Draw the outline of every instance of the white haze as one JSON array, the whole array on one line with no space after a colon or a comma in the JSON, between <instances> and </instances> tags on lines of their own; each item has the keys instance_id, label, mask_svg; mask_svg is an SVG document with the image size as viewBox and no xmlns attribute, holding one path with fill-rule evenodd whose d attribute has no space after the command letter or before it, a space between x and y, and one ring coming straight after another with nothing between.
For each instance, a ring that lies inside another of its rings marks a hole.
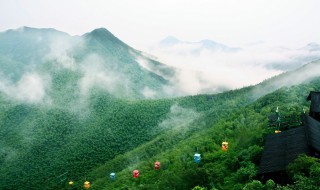
<instances>
[{"instance_id":1,"label":"white haze","mask_svg":"<svg viewBox=\"0 0 320 190\"><path fill-rule=\"evenodd\" d=\"M146 98L155 98L157 94L157 92L153 90L148 87L144 87L144 89L142 91L142 95Z\"/></svg>"},{"instance_id":2,"label":"white haze","mask_svg":"<svg viewBox=\"0 0 320 190\"><path fill-rule=\"evenodd\" d=\"M52 100L50 96L51 86L51 78L50 71L42 72L37 71L35 65L32 65L23 72L20 78L17 82L11 81L4 73L0 75L0 92L2 92L11 99L27 103L34 104L43 104L50 105L52 104ZM55 69L69 69L74 71L77 70L77 67L73 57L69 55L68 51L73 48L76 43L70 40L69 36L61 35L56 36L51 36L49 47L50 47L49 52L43 56L43 62L47 63L53 61L55 64ZM39 41L43 40L40 35L38 38ZM78 40L77 45L82 44ZM24 28L19 29L22 32Z\"/></svg>"},{"instance_id":3,"label":"white haze","mask_svg":"<svg viewBox=\"0 0 320 190\"><path fill-rule=\"evenodd\" d=\"M91 89L94 87L99 87L105 90L111 94L120 96L125 95L125 96L129 94L132 87L132 85L128 79L128 76L123 76L124 74L109 70L104 66L104 61L99 55L91 54L80 64L80 71L85 75L80 79L79 83L80 91L82 97L86 97ZM119 91L121 88L123 94Z\"/></svg>"},{"instance_id":4,"label":"white haze","mask_svg":"<svg viewBox=\"0 0 320 190\"><path fill-rule=\"evenodd\" d=\"M320 59L302 67L298 72L285 73L277 78L277 80L274 80L269 82L264 85L259 85L254 88L251 94L254 99L256 99L282 87L289 87L295 85L301 84L309 81L316 77L320 77ZM320 89L314 89L316 91Z\"/></svg>"},{"instance_id":5,"label":"white haze","mask_svg":"<svg viewBox=\"0 0 320 190\"><path fill-rule=\"evenodd\" d=\"M90 90L97 87L115 96L129 96L133 86L130 81L128 76L124 76L124 73L120 73L107 68L105 60L100 56L96 54L90 54L78 63L72 55L72 49L76 47L81 49L84 44L82 40L78 38L70 39L70 36L52 36L50 41L48 54L43 55L43 62L37 64L39 65L51 63L53 67L49 70L40 69L33 65L23 71L17 82L10 80L10 77L0 71L0 92L7 96L10 99L32 104L42 104L51 105L55 100L50 96L52 91L51 82L54 72L59 72L64 69L69 70L82 76L78 82L79 94L75 96L81 98L75 101L86 107L88 95L90 95ZM145 88L144 93L146 97L153 96L154 92L151 91L151 89Z\"/></svg>"},{"instance_id":6,"label":"white haze","mask_svg":"<svg viewBox=\"0 0 320 190\"><path fill-rule=\"evenodd\" d=\"M55 61L59 66L59 67L67 69L74 70L76 69L76 66L75 61L73 57L69 55L68 51L72 49L75 44L68 37L64 37L60 36L61 37L55 37L50 45L50 52L44 58L50 61ZM76 44L79 45L81 45L81 41L79 39Z\"/></svg>"},{"instance_id":7,"label":"white haze","mask_svg":"<svg viewBox=\"0 0 320 190\"><path fill-rule=\"evenodd\" d=\"M192 53L195 47L193 45L180 44L167 47L159 46L155 46L150 49L151 54L155 55L161 61L179 69L176 76L173 80L174 88L167 88L168 91L180 92L183 94L214 93L223 91L227 89L236 89L246 86L258 84L264 80L284 72L295 69L307 63L320 58L320 51L309 51L303 48L299 49L291 49L280 47L267 46L264 44L259 44L242 47L240 51L231 52L203 50L197 54Z\"/></svg>"},{"instance_id":8,"label":"white haze","mask_svg":"<svg viewBox=\"0 0 320 190\"><path fill-rule=\"evenodd\" d=\"M85 103L91 90L96 87L100 88L113 95L120 96L119 89L123 90L121 95L127 96L130 92L132 85L128 79L128 76L125 77L124 74L111 70L106 67L106 61L102 57L97 54L91 54L87 55L84 59L79 62L76 62L71 52L76 46L76 49L82 49L85 43L81 38L77 37L72 37L72 39L60 36L55 38L50 45L50 53L46 57L48 60L55 61L57 69L67 69L81 74L82 76L78 82L78 86L80 91L80 101Z\"/></svg>"},{"instance_id":9,"label":"white haze","mask_svg":"<svg viewBox=\"0 0 320 190\"><path fill-rule=\"evenodd\" d=\"M0 92L4 93L6 96L12 99L19 101L30 103L43 103L50 104L51 100L49 96L47 96L47 92L50 88L51 82L51 78L48 76L44 76L37 73L25 73L17 83L15 84L10 81L3 76L0 77L1 78L0 83Z\"/></svg>"},{"instance_id":10,"label":"white haze","mask_svg":"<svg viewBox=\"0 0 320 190\"><path fill-rule=\"evenodd\" d=\"M166 119L162 121L159 125L160 128L171 129L181 130L182 128L187 126L196 119L200 117L200 114L195 111L191 109L184 108L176 104L175 104L170 107L170 111L167 115Z\"/></svg>"},{"instance_id":11,"label":"white haze","mask_svg":"<svg viewBox=\"0 0 320 190\"><path fill-rule=\"evenodd\" d=\"M291 69L296 68L312 60L320 57L320 51L310 51L306 48L294 49L289 49L281 47L269 47L264 44L259 43L242 47L242 50L234 52L212 51L204 50L197 54L191 53L194 46L185 46L181 45L168 48L154 47L150 52L158 57L162 63L176 67L176 74L172 77L165 76L149 65L148 58L142 57L148 54L144 54L135 58L142 68L161 76L169 81L169 85L163 86L163 94L170 97L175 96L193 95L203 93L215 93L246 86L256 84L266 79ZM84 44L79 38L71 40L65 36L60 36L52 40L48 54L43 56L45 63L50 62L56 63L54 69L67 69L82 75L78 83L80 101L86 100L90 90L96 87L100 88L113 95L120 97L129 97L133 89L134 85L130 80L130 76L118 72L107 67L106 61L100 56L96 54L91 54L86 57L80 62L76 62L72 54L72 50L75 46L80 47ZM4 73L0 75L0 92L14 100L23 101L29 103L40 103L51 104L53 99L50 97L51 85L51 71L40 71L35 67L25 71L17 82L10 81L8 76ZM159 93L151 87L146 86L142 88L140 93L146 98L156 98ZM294 77L293 75L291 80L281 82L282 86L296 84L302 81L301 77ZM318 70L313 70L315 76Z\"/></svg>"},{"instance_id":12,"label":"white haze","mask_svg":"<svg viewBox=\"0 0 320 190\"><path fill-rule=\"evenodd\" d=\"M288 44L292 47L297 47L310 42L320 42L319 8L320 2L316 0L259 0L224 1L220 0L163 0L159 1L141 0L111 0L107 1L99 0L63 0L47 1L35 0L31 1L19 0L12 1L1 1L0 12L0 31L25 26L44 28L55 28L69 33L73 35L80 35L96 28L103 27L107 28L128 44L141 50L146 50L145 45L169 35L181 36L181 38L194 40L199 39L213 39L230 44L240 44L262 40L275 42L281 44Z\"/></svg>"}]
</instances>

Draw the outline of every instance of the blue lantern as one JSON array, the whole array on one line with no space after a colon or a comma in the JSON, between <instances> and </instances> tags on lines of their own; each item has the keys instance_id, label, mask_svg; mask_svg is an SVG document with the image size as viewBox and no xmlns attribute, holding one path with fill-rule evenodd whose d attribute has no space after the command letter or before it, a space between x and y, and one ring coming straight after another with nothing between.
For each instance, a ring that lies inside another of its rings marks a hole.
<instances>
[{"instance_id":1,"label":"blue lantern","mask_svg":"<svg viewBox=\"0 0 320 190\"><path fill-rule=\"evenodd\" d=\"M198 153L197 152L194 156L194 159L195 163L200 163L201 159L201 155Z\"/></svg>"},{"instance_id":2,"label":"blue lantern","mask_svg":"<svg viewBox=\"0 0 320 190\"><path fill-rule=\"evenodd\" d=\"M116 176L116 174L114 173L110 173L110 178L111 180L115 180Z\"/></svg>"}]
</instances>

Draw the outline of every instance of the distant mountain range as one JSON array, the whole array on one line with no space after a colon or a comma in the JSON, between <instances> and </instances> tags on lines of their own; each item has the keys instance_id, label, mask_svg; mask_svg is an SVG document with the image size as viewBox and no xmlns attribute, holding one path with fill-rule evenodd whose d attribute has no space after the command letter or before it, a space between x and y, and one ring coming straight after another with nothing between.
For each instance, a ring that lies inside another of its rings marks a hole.
<instances>
[{"instance_id":1,"label":"distant mountain range","mask_svg":"<svg viewBox=\"0 0 320 190\"><path fill-rule=\"evenodd\" d=\"M320 44L316 43L308 43L310 44L306 44L308 45L300 49L302 49L310 51L320 51Z\"/></svg>"},{"instance_id":2,"label":"distant mountain range","mask_svg":"<svg viewBox=\"0 0 320 190\"><path fill-rule=\"evenodd\" d=\"M186 41L182 41L177 38L173 36L168 36L159 42L159 46L162 48L172 48L176 46L189 46L191 50L189 51L192 53L199 53L204 50L214 51L231 52L236 52L244 49L240 47L231 47L227 45L210 40L207 39L199 41L193 42ZM301 48L297 49L298 50L316 51L320 51L320 44L313 42L312 42ZM289 48L285 47L276 47L280 50L294 50ZM253 45L260 45L264 43L262 42L257 42L259 43Z\"/></svg>"},{"instance_id":3,"label":"distant mountain range","mask_svg":"<svg viewBox=\"0 0 320 190\"><path fill-rule=\"evenodd\" d=\"M236 52L240 50L241 50L241 48L235 47L230 47L226 45L210 40L203 40L196 42L194 42L182 41L172 36L169 36L159 42L160 47L165 48L173 48L179 46L184 46L187 50L189 47L189 52L187 53L198 54L204 50L213 51L232 52Z\"/></svg>"},{"instance_id":4,"label":"distant mountain range","mask_svg":"<svg viewBox=\"0 0 320 190\"><path fill-rule=\"evenodd\" d=\"M310 43L303 47L294 49L283 46L271 46L261 41L261 42L246 45L242 47L231 47L227 45L210 40L203 40L195 42L182 41L173 36L168 36L162 40L153 48L150 49L153 53L159 56L166 56L166 61L183 60L182 63L199 64L199 59L203 62L208 62L209 65L223 66L227 63L240 64L247 64L259 65L268 70L287 71L296 69L305 64L320 58L320 45L314 42ZM197 63L192 63L193 60Z\"/></svg>"}]
</instances>

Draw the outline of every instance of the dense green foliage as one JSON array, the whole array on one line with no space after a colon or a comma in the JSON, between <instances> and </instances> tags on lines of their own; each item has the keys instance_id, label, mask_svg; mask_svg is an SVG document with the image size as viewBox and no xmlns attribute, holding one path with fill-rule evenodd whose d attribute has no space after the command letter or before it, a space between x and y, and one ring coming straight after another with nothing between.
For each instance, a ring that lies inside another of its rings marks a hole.
<instances>
[{"instance_id":1,"label":"dense green foliage","mask_svg":"<svg viewBox=\"0 0 320 190\"><path fill-rule=\"evenodd\" d=\"M93 167L113 158L117 155L132 149L143 143L151 140L159 134L174 130L176 134L170 133L175 141L169 143L177 142L192 134L188 129L186 134L180 132L182 128L189 128L190 123L201 116L201 111L210 110L209 107L226 107L234 102L228 100L242 97L249 89L244 89L240 91L226 93L222 95L210 96L205 95L166 100L127 101L114 98L99 90L93 91L85 114L79 114L54 107L42 107L23 104L13 104L8 101L3 101L1 105L3 108L1 113L0 134L5 137L0 140L1 145L1 177L5 182L1 184L0 189L30 188L39 189L63 186L67 179L81 179ZM212 122L226 113L214 110L215 117L208 117L203 123ZM164 137L156 137L155 141ZM160 142L165 142L163 138Z\"/></svg>"},{"instance_id":2,"label":"dense green foliage","mask_svg":"<svg viewBox=\"0 0 320 190\"><path fill-rule=\"evenodd\" d=\"M168 112L170 105L163 102L160 107L155 104L132 104L128 107L128 103L120 101L105 100L109 98L101 94L93 100L90 108L91 112L87 118L79 118L79 116L59 109L36 108L26 105L14 105L6 107L7 111L1 114L0 134L5 137L0 140L1 144L1 178L5 179L5 183L1 183L0 189L13 189L17 188L17 184L22 185L26 188L42 189L43 185L50 186L57 182L51 180L63 173L68 172L67 177L77 178L84 175L88 169L119 154L129 150L144 142L150 140L159 133L160 129L155 128L156 124L163 119L164 115Z\"/></svg>"},{"instance_id":3,"label":"dense green foliage","mask_svg":"<svg viewBox=\"0 0 320 190\"><path fill-rule=\"evenodd\" d=\"M290 88L283 88L265 96L252 103L235 108L220 110L209 110L203 114L200 118L194 121L186 128L182 128L178 131L169 131L159 136L153 140L124 155L120 155L94 170L88 175L88 179L92 181L92 189L191 189L194 187L208 189L280 189L284 188L291 189L301 189L303 185L283 187L275 184L272 180L264 184L257 180L257 171L259 162L263 147L264 137L266 134L270 133L275 129L267 128L267 116L274 111L277 106L279 106L283 114L301 114L303 108L308 109L308 103L304 100L310 90L315 90L320 88L320 81L314 81L307 85L294 86ZM199 165L193 162L193 154L197 152L201 153L203 159ZM225 140L229 141L229 148L227 152L221 151L221 142ZM133 169L140 169L140 179L133 179L131 173ZM301 179L302 174L300 177L293 177L294 180L299 179L305 183L309 180L313 180L313 183L317 183L315 178L310 179L307 174L305 178ZM156 161L161 161L161 170L153 170L153 164ZM109 179L109 173L117 171L117 179L114 181ZM314 165L313 174L317 176L318 165ZM76 182L81 186L82 180ZM217 113L217 118L212 120ZM315 187L312 183L309 187Z\"/></svg>"},{"instance_id":4,"label":"dense green foliage","mask_svg":"<svg viewBox=\"0 0 320 190\"><path fill-rule=\"evenodd\" d=\"M279 106L283 114L300 114L303 107L308 110L308 103L304 100L308 92L320 88L320 81L316 80L307 84L281 89L255 100L250 97L255 88L251 87L215 95L203 95L184 97L173 99L133 101L117 99L97 89L92 92L89 103L83 113L73 112L68 109L45 106L33 106L29 104L13 103L1 97L0 133L4 138L0 138L1 148L0 161L1 165L0 174L4 182L0 184L0 189L46 189L67 187L67 180L75 180L75 187L81 188L85 179L91 181L93 189L191 189L196 186L209 189L239 189L260 186L256 175L265 135L274 129L267 128L267 116ZM292 178L298 181L297 186L315 178L303 178L299 175ZM200 164L194 164L193 155L197 152L201 153L202 159ZM131 175L132 169L140 169L140 179L133 179ZM221 142L225 140L229 141L229 149L225 152L221 150ZM153 170L153 163L157 160L161 162L161 170ZM115 181L110 180L108 174L112 172L117 172L117 177ZM317 175L317 164L309 172L311 177ZM268 184L260 184L263 188Z\"/></svg>"}]
</instances>

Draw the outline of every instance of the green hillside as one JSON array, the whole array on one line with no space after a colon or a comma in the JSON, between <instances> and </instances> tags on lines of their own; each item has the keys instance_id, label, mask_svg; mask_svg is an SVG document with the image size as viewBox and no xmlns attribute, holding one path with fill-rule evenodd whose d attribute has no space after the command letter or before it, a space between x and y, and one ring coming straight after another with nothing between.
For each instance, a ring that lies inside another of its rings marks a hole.
<instances>
[{"instance_id":1,"label":"green hillside","mask_svg":"<svg viewBox=\"0 0 320 190\"><path fill-rule=\"evenodd\" d=\"M5 183L1 183L0 189L39 189L66 188L67 180L75 180L75 187L81 187L85 179L91 181L93 189L190 189L198 185L209 188L228 189L232 188L239 189L256 177L257 166L262 149L264 135L273 131L267 129L267 117L278 105L283 113L299 114L303 108L308 109L308 104L305 100L306 94L311 90L319 89L320 79L305 84L281 89L262 97L255 101L249 97L255 87L246 88L215 95L206 95L192 96L173 99L133 101L115 99L104 93L97 90L91 95L87 116L60 109L13 103L1 98L0 133L4 138L0 139L1 149L1 177ZM198 165L193 162L193 154L198 151L202 156L202 162ZM140 169L141 176L137 181L130 176L133 169ZM225 139L229 142L229 149L226 153L220 150L221 144ZM161 170L153 171L153 164L156 160L161 161ZM110 172L117 172L117 178L114 182L109 180Z\"/></svg>"},{"instance_id":2,"label":"green hillside","mask_svg":"<svg viewBox=\"0 0 320 190\"><path fill-rule=\"evenodd\" d=\"M320 80L319 78L308 83L288 88L282 88L246 105L239 105L235 107L224 107L230 109L217 109L213 107L187 126L176 125L180 129L166 132L152 140L125 154L117 156L89 173L86 177L92 184L92 189L190 189L197 186L206 189L260 189L302 189L317 189L320 165L320 160L303 158L292 168L291 175L301 172L300 176L307 175L303 178L292 178L297 182L296 185L283 187L279 185L276 187L271 180L265 185L258 181L257 171L263 147L264 136L269 133L273 133L274 129L268 127L267 117L279 106L283 114L297 115L301 114L303 108L307 110L309 105L305 99L310 90L316 90L320 88ZM202 159L200 164L194 163L193 156L196 152L201 153ZM221 142L226 140L229 142L229 148L227 152L221 150ZM139 169L140 176L137 180L131 176L134 169ZM316 173L310 174L309 168L302 170L304 162L309 167L313 166ZM153 165L155 161L161 161L161 170L155 170ZM111 180L108 175L112 172L116 172L117 180ZM80 179L75 183L81 186L85 179Z\"/></svg>"},{"instance_id":3,"label":"green hillside","mask_svg":"<svg viewBox=\"0 0 320 190\"><path fill-rule=\"evenodd\" d=\"M265 135L274 131L267 127L267 116L278 107L285 114L300 114L303 108L308 109L308 103L304 100L310 90L320 90L319 61L313 62L295 71L274 77L257 85L229 91L218 94L208 94L180 97L173 97L165 91L173 85L170 78L174 77L176 70L146 56L142 53L126 45L105 29L97 29L82 36L73 36L51 29L37 29L25 27L0 33L0 189L8 190L23 189L83 189L84 180L90 180L92 189L215 189L253 189L265 185L255 181ZM297 182L292 188L300 189L309 183L311 190L316 184L316 179L319 175L318 159L301 157L290 169L293 181ZM200 164L194 164L193 156L197 151L203 157ZM229 141L229 149L225 152L221 150L221 141ZM132 178L132 169L139 169L141 176L137 179ZM161 170L153 170L154 161L161 161ZM116 180L112 181L108 178L111 172L116 172ZM73 187L67 187L70 180L74 181Z\"/></svg>"},{"instance_id":4,"label":"green hillside","mask_svg":"<svg viewBox=\"0 0 320 190\"><path fill-rule=\"evenodd\" d=\"M134 101L115 99L102 92L93 92L87 110L83 110L87 115L73 113L62 109L21 104L16 104L2 99L0 121L0 133L4 138L0 139L1 149L1 177L6 182L1 184L0 189L14 189L18 187L40 189L44 187L61 187L62 183L56 177L67 172L65 178L80 179L88 173L91 168L111 159L157 137L160 134L175 131L179 134L184 127L189 128L190 123L202 117L202 112L206 112L213 108L220 109L224 107L244 105L248 100L242 100L247 89L214 96L205 95L174 99ZM209 118L205 121L211 123L225 112L214 112L215 117Z\"/></svg>"}]
</instances>

